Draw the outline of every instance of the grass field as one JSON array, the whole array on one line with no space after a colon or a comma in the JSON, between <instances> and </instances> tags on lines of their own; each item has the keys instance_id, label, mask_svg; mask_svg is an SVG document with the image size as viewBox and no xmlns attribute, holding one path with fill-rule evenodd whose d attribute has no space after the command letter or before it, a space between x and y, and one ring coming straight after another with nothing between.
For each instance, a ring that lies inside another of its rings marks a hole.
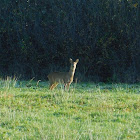
<instances>
[{"instance_id":1,"label":"grass field","mask_svg":"<svg viewBox=\"0 0 140 140\"><path fill-rule=\"evenodd\" d=\"M91 140L140 140L140 85L138 84L133 85L123 84L105 84L101 83L97 84L91 83L84 83L72 84L69 91L64 91L61 85L59 86L53 91L48 90L48 86L49 86L47 82L39 82L17 81L16 79L12 79L8 78L7 80L1 80L0 83L0 140L6 139L15 140L21 139L24 140Z\"/></svg>"}]
</instances>

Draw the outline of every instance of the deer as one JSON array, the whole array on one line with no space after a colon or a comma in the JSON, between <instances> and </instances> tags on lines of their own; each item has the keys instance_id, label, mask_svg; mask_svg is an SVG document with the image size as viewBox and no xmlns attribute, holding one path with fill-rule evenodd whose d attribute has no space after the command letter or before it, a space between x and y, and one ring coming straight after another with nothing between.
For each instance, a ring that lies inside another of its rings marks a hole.
<instances>
[{"instance_id":1,"label":"deer","mask_svg":"<svg viewBox=\"0 0 140 140\"><path fill-rule=\"evenodd\" d=\"M70 64L71 64L69 72L53 72L48 75L48 77L50 85L49 89L52 90L56 87L57 87L57 85L61 83L62 84L64 85L64 90L67 88L68 91L69 89L70 84L74 81L73 80L74 76L77 63L79 62L79 59L76 59L75 63L70 57Z\"/></svg>"}]
</instances>

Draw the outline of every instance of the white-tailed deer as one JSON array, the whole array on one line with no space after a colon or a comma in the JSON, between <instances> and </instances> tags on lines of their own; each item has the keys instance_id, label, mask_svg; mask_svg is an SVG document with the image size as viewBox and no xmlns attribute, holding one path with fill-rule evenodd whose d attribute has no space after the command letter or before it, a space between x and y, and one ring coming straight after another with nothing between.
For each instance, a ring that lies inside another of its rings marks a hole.
<instances>
[{"instance_id":1,"label":"white-tailed deer","mask_svg":"<svg viewBox=\"0 0 140 140\"><path fill-rule=\"evenodd\" d=\"M64 84L64 89L67 87L68 90L70 85L73 81L73 79L77 63L78 63L79 59L77 59L74 63L73 61L70 57L70 60L71 66L69 72L53 72L48 75L48 80L49 78L50 85L49 89L52 90L60 83Z\"/></svg>"}]
</instances>

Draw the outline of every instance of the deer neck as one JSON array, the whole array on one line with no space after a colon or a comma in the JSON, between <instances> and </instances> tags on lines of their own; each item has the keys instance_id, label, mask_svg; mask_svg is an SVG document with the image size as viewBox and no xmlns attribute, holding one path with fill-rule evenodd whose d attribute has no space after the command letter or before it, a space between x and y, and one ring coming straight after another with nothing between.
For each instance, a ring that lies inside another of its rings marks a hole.
<instances>
[{"instance_id":1,"label":"deer neck","mask_svg":"<svg viewBox=\"0 0 140 140\"><path fill-rule=\"evenodd\" d=\"M70 77L73 77L75 72L75 68L70 68L69 73Z\"/></svg>"}]
</instances>

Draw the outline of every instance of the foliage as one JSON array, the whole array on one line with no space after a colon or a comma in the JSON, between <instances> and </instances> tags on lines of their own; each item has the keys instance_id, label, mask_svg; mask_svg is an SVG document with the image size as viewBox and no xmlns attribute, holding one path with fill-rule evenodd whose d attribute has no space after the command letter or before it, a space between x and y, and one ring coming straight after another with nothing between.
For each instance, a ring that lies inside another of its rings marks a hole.
<instances>
[{"instance_id":1,"label":"foliage","mask_svg":"<svg viewBox=\"0 0 140 140\"><path fill-rule=\"evenodd\" d=\"M38 1L32 0L22 1L18 0L14 1L10 0L6 0L0 3L0 11L1 15L0 20L0 71L1 76L10 75L16 75L25 78L31 78L33 77L42 78L46 77L49 72L53 70L60 70L68 66L67 62L71 57L75 59L79 57L80 61L77 71L79 79L84 80L88 78L90 80L124 82L138 82L140 79L139 75L140 75L140 33L139 35L140 27L140 0L71 0L48 0L46 1L42 0Z\"/></svg>"}]
</instances>

